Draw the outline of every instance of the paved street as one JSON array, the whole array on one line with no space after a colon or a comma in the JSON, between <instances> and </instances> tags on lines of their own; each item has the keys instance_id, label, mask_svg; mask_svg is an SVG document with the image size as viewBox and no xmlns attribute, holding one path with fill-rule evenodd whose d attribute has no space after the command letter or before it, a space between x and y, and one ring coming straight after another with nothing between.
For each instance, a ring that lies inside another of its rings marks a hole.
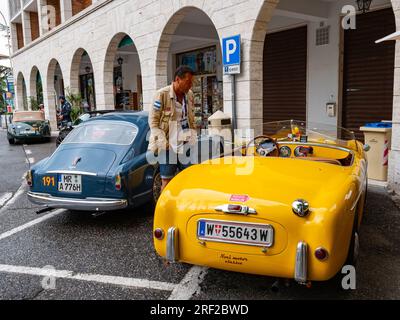
<instances>
[{"instance_id":1,"label":"paved street","mask_svg":"<svg viewBox=\"0 0 400 320\"><path fill-rule=\"evenodd\" d=\"M0 299L162 299L195 299L204 300L227 299L312 299L316 298L337 299L400 299L400 211L381 187L370 187L367 202L367 207L361 233L361 253L357 275L357 290L346 292L339 289L337 279L324 283L316 283L309 289L294 284L289 288L282 288L277 294L269 290L275 279L235 273L180 264L166 266L153 250L152 235L153 213L145 207L132 211L113 212L96 217L89 213L74 213L59 209L39 216L34 213L39 209L27 201L26 194L27 187L22 179L24 173L28 168L27 161L36 162L51 154L55 147L54 140L50 143L26 145L27 157L21 145L9 147L4 130L0 130L0 200L0 231Z\"/></svg>"}]
</instances>

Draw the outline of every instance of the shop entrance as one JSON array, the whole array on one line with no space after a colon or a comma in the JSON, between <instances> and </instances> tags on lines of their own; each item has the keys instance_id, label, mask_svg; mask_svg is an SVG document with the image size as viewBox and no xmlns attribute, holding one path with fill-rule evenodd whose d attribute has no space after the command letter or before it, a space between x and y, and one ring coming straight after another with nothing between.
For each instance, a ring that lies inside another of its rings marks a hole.
<instances>
[{"instance_id":1,"label":"shop entrance","mask_svg":"<svg viewBox=\"0 0 400 320\"><path fill-rule=\"evenodd\" d=\"M95 87L95 83L94 79L93 68L89 55L85 52L83 52L81 60L79 74L79 80L80 92L82 100L82 106L84 111L91 111L96 110Z\"/></svg>"},{"instance_id":2,"label":"shop entrance","mask_svg":"<svg viewBox=\"0 0 400 320\"><path fill-rule=\"evenodd\" d=\"M306 120L306 104L307 82L307 26L287 30L268 34L265 39L264 50L263 87L263 122L287 120L291 119L302 120Z\"/></svg>"},{"instance_id":3,"label":"shop entrance","mask_svg":"<svg viewBox=\"0 0 400 320\"><path fill-rule=\"evenodd\" d=\"M115 108L117 110L137 110L135 111L143 110L143 102L142 81L140 63L137 50L131 38L126 35L119 43L113 62L114 66L113 73L113 77Z\"/></svg>"},{"instance_id":4,"label":"shop entrance","mask_svg":"<svg viewBox=\"0 0 400 320\"><path fill-rule=\"evenodd\" d=\"M369 122L378 122L382 120L392 120L393 104L394 65L395 43L391 41L375 44L375 41L387 35L392 33L396 30L394 13L392 8L357 15L357 29L344 31L344 58L343 93L342 126L355 132L358 139L363 140L363 135L359 130L360 127Z\"/></svg>"},{"instance_id":5,"label":"shop entrance","mask_svg":"<svg viewBox=\"0 0 400 320\"><path fill-rule=\"evenodd\" d=\"M222 57L219 37L216 28L210 19L205 13L198 9L191 8L182 11L183 19L177 15L172 18L166 28L172 34L171 38L168 34L164 33L160 42L168 44L168 57L165 57L159 50L159 58L158 65L162 65L164 59L168 60L167 77L168 83L172 83L174 73L177 67L181 65L188 65L195 73L193 88L195 107L195 121L198 129L206 129L208 125L208 118L214 113L219 110L223 111L223 86ZM176 23L176 27L172 33L170 27ZM162 74L163 70L158 70L159 74ZM160 50L163 50L160 44Z\"/></svg>"}]
</instances>

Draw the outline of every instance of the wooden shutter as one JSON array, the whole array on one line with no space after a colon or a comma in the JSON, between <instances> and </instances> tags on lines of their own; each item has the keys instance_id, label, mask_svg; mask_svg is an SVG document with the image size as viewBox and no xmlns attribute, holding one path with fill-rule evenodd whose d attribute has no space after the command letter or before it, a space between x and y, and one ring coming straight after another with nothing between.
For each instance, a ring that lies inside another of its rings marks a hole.
<instances>
[{"instance_id":1,"label":"wooden shutter","mask_svg":"<svg viewBox=\"0 0 400 320\"><path fill-rule=\"evenodd\" d=\"M264 69L263 74L264 78L263 99L263 122L286 120L291 119L306 120L306 108L307 54L307 26L302 27L276 33L268 34L265 41L264 52Z\"/></svg>"},{"instance_id":2,"label":"wooden shutter","mask_svg":"<svg viewBox=\"0 0 400 320\"><path fill-rule=\"evenodd\" d=\"M343 94L343 117L342 126L355 132L357 137L362 140L364 135L358 131L360 127L369 122L378 122L382 120L392 120L393 105L394 64L395 50L395 41L391 41L375 44L375 41L396 31L393 8L357 15L356 30L346 30L344 33L344 65Z\"/></svg>"}]
</instances>

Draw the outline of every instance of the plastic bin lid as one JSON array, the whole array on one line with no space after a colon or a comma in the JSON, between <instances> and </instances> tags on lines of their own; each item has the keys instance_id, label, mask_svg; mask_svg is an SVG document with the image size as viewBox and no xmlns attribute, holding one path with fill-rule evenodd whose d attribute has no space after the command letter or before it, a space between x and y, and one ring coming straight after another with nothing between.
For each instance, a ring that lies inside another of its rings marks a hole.
<instances>
[{"instance_id":1,"label":"plastic bin lid","mask_svg":"<svg viewBox=\"0 0 400 320\"><path fill-rule=\"evenodd\" d=\"M392 123L386 122L376 122L374 123L369 123L365 124L364 128L365 127L374 128L392 128Z\"/></svg>"}]
</instances>

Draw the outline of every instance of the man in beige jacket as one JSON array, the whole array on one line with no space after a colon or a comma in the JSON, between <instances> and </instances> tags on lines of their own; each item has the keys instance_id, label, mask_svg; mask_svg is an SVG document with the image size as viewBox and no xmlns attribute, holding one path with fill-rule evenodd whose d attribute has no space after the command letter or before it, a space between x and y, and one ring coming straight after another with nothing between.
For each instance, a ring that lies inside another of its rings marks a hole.
<instances>
[{"instance_id":1,"label":"man in beige jacket","mask_svg":"<svg viewBox=\"0 0 400 320\"><path fill-rule=\"evenodd\" d=\"M181 161L184 156L186 144L193 145L197 139L194 120L194 99L192 90L194 71L186 66L179 66L175 73L173 84L159 90L156 95L149 116L149 125L151 130L149 144L149 150L158 155L163 190L176 174L177 170L183 170L191 164L185 161Z\"/></svg>"}]
</instances>

